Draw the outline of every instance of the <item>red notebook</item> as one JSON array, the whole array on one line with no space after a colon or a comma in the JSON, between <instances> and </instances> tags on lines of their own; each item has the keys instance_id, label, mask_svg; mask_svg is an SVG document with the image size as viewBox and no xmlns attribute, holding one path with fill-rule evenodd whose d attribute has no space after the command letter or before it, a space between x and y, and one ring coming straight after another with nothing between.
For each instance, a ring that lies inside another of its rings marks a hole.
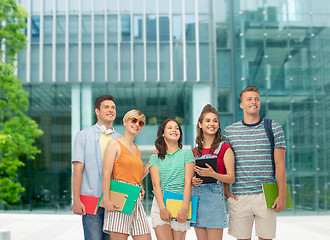
<instances>
[{"instance_id":1,"label":"red notebook","mask_svg":"<svg viewBox=\"0 0 330 240\"><path fill-rule=\"evenodd\" d=\"M84 204L85 208L85 210L87 214L96 215L98 209L100 198L91 196L84 195L80 195L80 199L83 204ZM71 209L72 211L72 208Z\"/></svg>"}]
</instances>

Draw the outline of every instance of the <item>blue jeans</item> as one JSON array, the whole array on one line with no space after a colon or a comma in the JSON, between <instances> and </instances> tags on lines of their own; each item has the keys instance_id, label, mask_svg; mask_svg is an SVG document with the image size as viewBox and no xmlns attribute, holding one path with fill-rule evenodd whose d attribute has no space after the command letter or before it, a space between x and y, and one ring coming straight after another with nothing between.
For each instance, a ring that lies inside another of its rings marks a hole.
<instances>
[{"instance_id":1,"label":"blue jeans","mask_svg":"<svg viewBox=\"0 0 330 240\"><path fill-rule=\"evenodd\" d=\"M90 215L88 214L82 217L82 220L84 232L84 239L87 240L108 240L110 239L109 235L103 232L104 212L104 208L100 207L99 207L96 215Z\"/></svg>"}]
</instances>

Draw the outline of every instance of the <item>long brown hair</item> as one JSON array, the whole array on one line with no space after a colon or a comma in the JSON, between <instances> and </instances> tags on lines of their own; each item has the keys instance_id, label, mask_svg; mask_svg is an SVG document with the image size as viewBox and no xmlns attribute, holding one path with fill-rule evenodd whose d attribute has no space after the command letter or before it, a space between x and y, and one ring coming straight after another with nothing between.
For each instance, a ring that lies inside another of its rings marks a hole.
<instances>
[{"instance_id":1,"label":"long brown hair","mask_svg":"<svg viewBox=\"0 0 330 240\"><path fill-rule=\"evenodd\" d=\"M208 104L204 106L198 120L197 127L197 136L195 141L197 145L196 149L196 153L195 153L197 157L201 157L202 156L203 144L204 139L203 132L202 128L199 127L199 122L201 125L203 121L206 114L209 113L213 113L217 115L217 116L219 120L219 114L216 109L209 104ZM211 151L214 152L217 148L219 145L221 141L221 135L220 120L219 122L219 128L215 135L213 142L211 146Z\"/></svg>"},{"instance_id":2,"label":"long brown hair","mask_svg":"<svg viewBox=\"0 0 330 240\"><path fill-rule=\"evenodd\" d=\"M180 133L180 136L178 140L178 147L181 148L182 148L182 130L180 125L176 120L167 118L169 119L164 120L158 130L157 134L157 138L155 141L155 146L159 153L158 152L158 156L160 159L164 159L166 154L166 144L163 136L165 128L168 122L173 121L178 125Z\"/></svg>"}]
</instances>

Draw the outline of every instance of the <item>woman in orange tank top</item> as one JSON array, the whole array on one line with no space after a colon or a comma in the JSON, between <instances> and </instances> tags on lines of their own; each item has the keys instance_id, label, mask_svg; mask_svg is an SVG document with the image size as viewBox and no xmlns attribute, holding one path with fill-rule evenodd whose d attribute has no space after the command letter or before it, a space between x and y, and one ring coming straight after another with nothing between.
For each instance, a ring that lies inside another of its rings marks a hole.
<instances>
[{"instance_id":1,"label":"woman in orange tank top","mask_svg":"<svg viewBox=\"0 0 330 240\"><path fill-rule=\"evenodd\" d=\"M111 140L108 144L105 153L103 163L103 178L102 182L103 192L103 197L105 212L105 217L103 231L110 234L110 240L121 239L127 239L130 234L135 240L145 239L151 240L150 229L142 203L144 192L143 187L132 212L130 215L115 211L119 207L110 201L110 180L112 179L135 185L141 185L143 177L147 176L149 164L143 165L141 158L141 154L136 144L133 142L135 137L141 130L145 123L145 116L139 110L131 110L124 115L123 124L125 127L125 132L123 136L119 138Z\"/></svg>"}]
</instances>

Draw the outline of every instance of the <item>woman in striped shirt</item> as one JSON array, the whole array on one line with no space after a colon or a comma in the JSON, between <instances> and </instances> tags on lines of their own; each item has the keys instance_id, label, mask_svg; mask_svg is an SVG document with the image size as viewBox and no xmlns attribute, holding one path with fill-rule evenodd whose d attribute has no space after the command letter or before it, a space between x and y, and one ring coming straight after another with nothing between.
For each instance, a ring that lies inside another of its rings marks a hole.
<instances>
[{"instance_id":1,"label":"woman in striped shirt","mask_svg":"<svg viewBox=\"0 0 330 240\"><path fill-rule=\"evenodd\" d=\"M172 119L166 119L161 125L158 130L155 145L159 153L151 155L150 164L150 172L152 180L154 193L155 196L152 204L151 215L152 224L158 240L181 240L185 238L186 232L190 227L189 221L187 223L188 210L191 194L192 187L191 183L194 171L194 158L191 150L182 150L182 130L178 122ZM166 208L163 199L163 192L164 190L183 194L183 204L177 216L176 220L172 220L172 215Z\"/></svg>"}]
</instances>

